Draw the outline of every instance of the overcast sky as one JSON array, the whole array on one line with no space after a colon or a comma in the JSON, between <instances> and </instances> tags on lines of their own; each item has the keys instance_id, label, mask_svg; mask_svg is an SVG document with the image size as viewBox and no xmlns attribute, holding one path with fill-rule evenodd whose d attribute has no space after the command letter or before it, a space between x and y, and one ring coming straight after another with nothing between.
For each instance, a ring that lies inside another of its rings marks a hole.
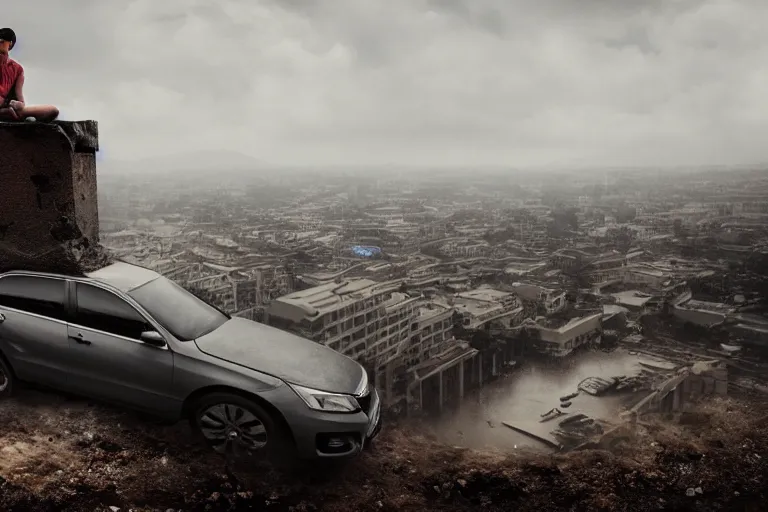
<instances>
[{"instance_id":1,"label":"overcast sky","mask_svg":"<svg viewBox=\"0 0 768 512\"><path fill-rule=\"evenodd\" d=\"M206 148L238 151L274 163L312 163L497 164L521 166L555 163L602 164L683 164L768 162L768 0L37 0L3 0L1 25L14 27L20 41L12 55L25 66L27 102L58 104L65 119L98 119L104 156L108 159L130 159Z\"/></svg>"}]
</instances>

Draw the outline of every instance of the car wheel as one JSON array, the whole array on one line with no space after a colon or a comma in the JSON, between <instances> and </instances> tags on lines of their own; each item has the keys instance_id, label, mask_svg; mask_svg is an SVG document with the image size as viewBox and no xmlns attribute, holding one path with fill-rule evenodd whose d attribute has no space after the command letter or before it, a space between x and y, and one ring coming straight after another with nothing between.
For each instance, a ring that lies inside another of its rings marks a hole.
<instances>
[{"instance_id":1,"label":"car wheel","mask_svg":"<svg viewBox=\"0 0 768 512\"><path fill-rule=\"evenodd\" d=\"M215 393L205 396L197 402L192 419L193 427L214 450L225 457L233 459L248 459L265 456L269 458L284 447L283 437L270 413L253 401L235 394L223 393Z\"/></svg>"},{"instance_id":2,"label":"car wheel","mask_svg":"<svg viewBox=\"0 0 768 512\"><path fill-rule=\"evenodd\" d=\"M9 367L6 363L2 356L0 356L0 398L4 398L11 395L13 389L14 379L13 375Z\"/></svg>"}]
</instances>

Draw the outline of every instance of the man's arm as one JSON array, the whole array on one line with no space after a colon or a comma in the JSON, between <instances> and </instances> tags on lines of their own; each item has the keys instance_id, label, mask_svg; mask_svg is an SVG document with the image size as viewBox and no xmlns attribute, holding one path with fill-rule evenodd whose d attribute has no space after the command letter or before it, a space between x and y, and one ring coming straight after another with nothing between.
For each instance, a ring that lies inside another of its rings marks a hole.
<instances>
[{"instance_id":1,"label":"man's arm","mask_svg":"<svg viewBox=\"0 0 768 512\"><path fill-rule=\"evenodd\" d=\"M12 105L14 109L19 110L23 109L25 105L25 101L23 93L24 78L24 73L23 68L18 77L14 86L14 97L13 99L17 102Z\"/></svg>"}]
</instances>

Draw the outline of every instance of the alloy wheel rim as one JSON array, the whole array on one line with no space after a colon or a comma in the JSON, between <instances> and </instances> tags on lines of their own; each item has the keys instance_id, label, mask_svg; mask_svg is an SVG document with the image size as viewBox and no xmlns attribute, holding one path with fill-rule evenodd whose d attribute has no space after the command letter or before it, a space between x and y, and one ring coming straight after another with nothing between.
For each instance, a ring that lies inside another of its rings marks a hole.
<instances>
[{"instance_id":1,"label":"alloy wheel rim","mask_svg":"<svg viewBox=\"0 0 768 512\"><path fill-rule=\"evenodd\" d=\"M223 403L211 406L205 409L199 417L198 424L203 435L217 452L226 454L241 455L246 455L263 448L267 443L267 433L264 424L255 414L240 406L232 404Z\"/></svg>"}]
</instances>

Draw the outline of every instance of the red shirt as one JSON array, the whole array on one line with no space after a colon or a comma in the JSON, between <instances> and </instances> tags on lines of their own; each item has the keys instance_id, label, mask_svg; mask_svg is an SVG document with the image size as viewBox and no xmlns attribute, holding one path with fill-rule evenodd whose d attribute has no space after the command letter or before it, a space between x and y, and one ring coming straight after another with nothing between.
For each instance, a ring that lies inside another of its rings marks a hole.
<instances>
[{"instance_id":1,"label":"red shirt","mask_svg":"<svg viewBox=\"0 0 768 512\"><path fill-rule=\"evenodd\" d=\"M23 75L23 67L15 61L9 58L7 58L3 64L0 60L0 105L4 104L9 94L13 97L14 86L19 77Z\"/></svg>"}]
</instances>

